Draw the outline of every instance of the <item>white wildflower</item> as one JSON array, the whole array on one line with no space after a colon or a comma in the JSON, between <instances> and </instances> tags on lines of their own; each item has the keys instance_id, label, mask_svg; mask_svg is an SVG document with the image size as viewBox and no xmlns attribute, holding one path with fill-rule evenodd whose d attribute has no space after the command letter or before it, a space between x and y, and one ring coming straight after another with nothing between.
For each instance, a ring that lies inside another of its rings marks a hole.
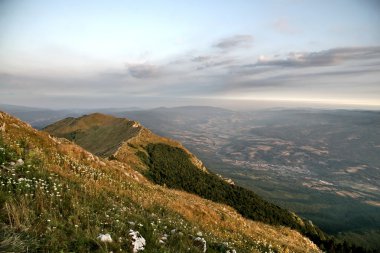
<instances>
[{"instance_id":1,"label":"white wildflower","mask_svg":"<svg viewBox=\"0 0 380 253\"><path fill-rule=\"evenodd\" d=\"M110 235L111 234L106 233L108 234L99 234L99 236L97 238L102 242L111 242L113 241Z\"/></svg>"},{"instance_id":2,"label":"white wildflower","mask_svg":"<svg viewBox=\"0 0 380 253\"><path fill-rule=\"evenodd\" d=\"M204 253L205 253L207 249L206 240L204 238L198 237L194 239L194 244L202 250L203 250Z\"/></svg>"},{"instance_id":3,"label":"white wildflower","mask_svg":"<svg viewBox=\"0 0 380 253\"><path fill-rule=\"evenodd\" d=\"M21 158L17 160L16 163L17 166L20 166L24 164L24 162Z\"/></svg>"},{"instance_id":4,"label":"white wildflower","mask_svg":"<svg viewBox=\"0 0 380 253\"><path fill-rule=\"evenodd\" d=\"M141 236L139 232L137 231L130 230L129 233L132 239L133 253L137 253L139 251L143 251L146 244L146 243L145 239Z\"/></svg>"},{"instance_id":5,"label":"white wildflower","mask_svg":"<svg viewBox=\"0 0 380 253\"><path fill-rule=\"evenodd\" d=\"M167 233L166 235L165 233L161 238L162 241L166 241L168 237Z\"/></svg>"}]
</instances>

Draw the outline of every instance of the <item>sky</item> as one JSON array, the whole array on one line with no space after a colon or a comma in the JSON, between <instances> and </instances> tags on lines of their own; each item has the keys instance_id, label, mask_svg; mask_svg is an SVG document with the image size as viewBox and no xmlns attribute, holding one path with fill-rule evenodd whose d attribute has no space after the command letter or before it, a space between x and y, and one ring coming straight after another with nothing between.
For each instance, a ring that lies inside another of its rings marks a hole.
<instances>
[{"instance_id":1,"label":"sky","mask_svg":"<svg viewBox=\"0 0 380 253\"><path fill-rule=\"evenodd\" d=\"M269 106L287 104L295 106L310 105L327 105L332 107L371 108L380 108L380 0L273 0L265 1L243 0L226 1L214 0L173 1L83 0L0 0L0 103L53 108L97 107L148 107L190 105L241 105L251 107L260 102Z\"/></svg>"}]
</instances>

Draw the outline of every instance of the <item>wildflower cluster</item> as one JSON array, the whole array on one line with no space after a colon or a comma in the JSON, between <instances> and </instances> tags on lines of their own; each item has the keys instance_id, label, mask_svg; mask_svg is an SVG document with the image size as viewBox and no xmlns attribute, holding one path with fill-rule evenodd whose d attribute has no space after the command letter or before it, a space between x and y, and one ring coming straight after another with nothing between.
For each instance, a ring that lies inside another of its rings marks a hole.
<instances>
[{"instance_id":1,"label":"wildflower cluster","mask_svg":"<svg viewBox=\"0 0 380 253\"><path fill-rule=\"evenodd\" d=\"M190 235L199 229L191 225L176 214L168 213L160 207L149 210L145 209L124 196L111 196L106 192L97 196L88 196L80 185L68 181L58 174L50 172L41 167L32 164L27 160L22 160L19 154L8 147L2 146L0 150L1 154L0 187L1 192L6 193L17 202L23 202L34 212L30 214L28 223L31 228L28 232L30 237L38 238L39 244L34 250L49 250L58 251L63 249L78 251L82 249L96 248L101 252L109 250L120 252L128 252L133 247L134 252L161 249L156 252L176 252L180 249L184 251L190 249L194 252L204 252L197 245L195 239L191 239ZM75 162L66 157L66 161L74 172L84 178L106 178L101 171ZM12 226L16 225L16 217L11 222ZM20 221L19 226L25 226L25 221ZM58 155L62 160L65 156ZM139 190L136 186L133 190Z\"/></svg>"},{"instance_id":2,"label":"wildflower cluster","mask_svg":"<svg viewBox=\"0 0 380 253\"><path fill-rule=\"evenodd\" d=\"M55 159L59 165L66 167L77 176L83 178L89 179L95 181L100 180L105 178L109 178L109 176L105 173L96 168L93 167L89 165L85 165L84 163L77 161L66 155L63 155L59 153L55 153Z\"/></svg>"}]
</instances>

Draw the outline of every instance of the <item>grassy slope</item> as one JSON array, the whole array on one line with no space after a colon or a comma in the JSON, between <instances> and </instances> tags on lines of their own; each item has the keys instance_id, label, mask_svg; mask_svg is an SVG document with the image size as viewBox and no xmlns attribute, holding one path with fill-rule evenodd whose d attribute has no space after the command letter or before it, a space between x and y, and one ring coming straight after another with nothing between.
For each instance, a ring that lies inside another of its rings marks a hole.
<instances>
[{"instance_id":1,"label":"grassy slope","mask_svg":"<svg viewBox=\"0 0 380 253\"><path fill-rule=\"evenodd\" d=\"M144 146L150 143L164 143L174 147L178 147L182 149L189 155L192 162L201 170L205 170L205 168L200 160L199 160L178 142L156 135L149 130L139 125L136 127L132 127L136 122L128 120L124 118L116 118L112 116L97 113L75 118L67 118L48 126L43 130L55 136L65 138L74 142L92 153L105 158L113 155L119 160L134 168L144 169L146 167L135 155L135 151L134 146Z\"/></svg>"},{"instance_id":2,"label":"grassy slope","mask_svg":"<svg viewBox=\"0 0 380 253\"><path fill-rule=\"evenodd\" d=\"M342 249L343 244L331 239L316 227L306 222L285 210L269 203L260 198L252 192L240 187L232 187L219 178L209 173L199 160L179 143L175 141L155 135L150 131L142 127L138 133L124 142L114 154L118 160L150 177L153 182L170 187L187 191L208 199L233 206L239 213L248 218L274 225L284 225L290 227L295 228L311 238L325 249L331 249L331 251L344 252L349 249ZM170 150L166 152L159 152L154 156L152 151L148 148L153 145L158 146L166 145ZM192 164L181 169L181 160L190 160ZM86 141L82 140L79 144L90 151L94 151L90 146L86 145ZM158 171L152 176L153 167L170 168ZM161 166L150 166L149 162L157 162ZM202 173L198 170L191 170L192 165L204 171ZM98 114L85 116L86 120L89 120ZM94 127L86 129L90 133L94 131ZM59 131L66 128L61 124ZM178 150L184 153L176 156ZM110 127L106 122L104 128ZM147 157L142 156L140 156L145 153ZM193 177L197 177L196 181Z\"/></svg>"},{"instance_id":3,"label":"grassy slope","mask_svg":"<svg viewBox=\"0 0 380 253\"><path fill-rule=\"evenodd\" d=\"M48 126L44 130L56 136L63 137L73 141L84 147L88 150L97 155L104 156L106 157L111 155L119 148L123 141L127 140L135 136L140 131L141 127L137 126L133 127L136 122L97 113L96 114L86 115L79 118L67 118Z\"/></svg>"},{"instance_id":4,"label":"grassy slope","mask_svg":"<svg viewBox=\"0 0 380 253\"><path fill-rule=\"evenodd\" d=\"M100 252L119 251L130 252L130 239L128 235L129 229L138 230L147 241L146 252L181 252L190 248L192 252L201 252L194 245L190 236L201 230L208 244L208 252L224 252L221 242L227 242L239 252L268 252L270 247L274 252L285 252L289 250L296 252L313 252L318 251L313 244L297 232L284 227L275 227L245 219L230 207L202 199L197 196L151 184L137 172L120 162L102 160L79 147L61 139L52 138L43 132L39 132L6 114L0 113L0 126L4 124L6 131L2 131L0 161L2 167L0 173L0 214L0 251L13 251L68 252ZM96 239L98 233L110 233L115 242L105 244ZM9 163L20 158L25 161L25 165L13 166ZM159 240L164 233L170 234L166 244L160 244ZM169 233L173 228L184 234L174 233ZM135 225L128 223L134 221Z\"/></svg>"}]
</instances>

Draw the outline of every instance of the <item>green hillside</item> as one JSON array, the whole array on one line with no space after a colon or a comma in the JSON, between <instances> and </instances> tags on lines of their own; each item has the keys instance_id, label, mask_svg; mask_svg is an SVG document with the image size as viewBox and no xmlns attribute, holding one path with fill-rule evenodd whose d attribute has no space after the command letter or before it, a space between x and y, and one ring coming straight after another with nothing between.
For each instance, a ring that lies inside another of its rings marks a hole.
<instances>
[{"instance_id":1,"label":"green hillside","mask_svg":"<svg viewBox=\"0 0 380 253\"><path fill-rule=\"evenodd\" d=\"M135 170L120 162L101 159L67 140L53 137L44 132L40 132L7 114L0 112L0 233L0 252L145 252L149 253L194 252L242 252L320 252L312 242L297 232L288 228L271 226L244 218L230 207L203 199L195 195L153 184Z\"/></svg>"},{"instance_id":2,"label":"green hillside","mask_svg":"<svg viewBox=\"0 0 380 253\"><path fill-rule=\"evenodd\" d=\"M279 207L264 200L253 192L239 186L229 184L215 174L202 171L191 163L188 154L181 149L164 144L149 144L146 148L146 153L140 151L136 154L151 168L145 175L154 182L169 187L186 191L200 196L207 199L232 206L245 217L273 225L290 227L299 231L310 238L323 250L330 252L367 252L364 248L349 245L347 242L339 242L332 237L326 234L310 222L302 219L285 209Z\"/></svg>"},{"instance_id":3,"label":"green hillside","mask_svg":"<svg viewBox=\"0 0 380 253\"><path fill-rule=\"evenodd\" d=\"M272 225L289 227L297 230L307 236L323 249L332 252L365 252L362 248L348 245L348 243L340 242L329 236L323 232L309 221L303 220L296 215L280 207L270 203L264 200L251 191L241 187L229 184L220 178L199 165L198 160L188 151L179 144L161 137L157 136L143 128L141 128L139 133L133 137L126 140L112 156L112 157L121 161L134 161L134 164L139 164L136 168L143 172L145 176L155 183L171 188L183 190L187 192L196 194L204 198L234 207L240 214L249 219L266 223ZM93 136L91 133L95 132L100 126L102 129L115 129L115 126L105 125L101 126L95 124L95 127L87 127L87 130L82 127L84 137L76 142L91 152L97 151L87 144ZM55 133L60 133L61 137L63 131L72 140L76 141L66 129L66 125L59 121L55 126ZM94 115L89 115L86 118L87 122ZM81 122L81 117L73 122ZM141 165L147 169L140 169ZM51 129L49 125L46 130ZM97 147L98 150L103 147ZM62 123L62 127L58 126Z\"/></svg>"},{"instance_id":4,"label":"green hillside","mask_svg":"<svg viewBox=\"0 0 380 253\"><path fill-rule=\"evenodd\" d=\"M119 148L123 141L125 141L135 136L141 128L136 122L125 119L112 117L104 114L97 113L90 116L90 117L86 115L78 118L72 118L72 117L64 119L46 127L44 130L56 136L67 138L91 151L94 154L102 156L109 156L115 152Z\"/></svg>"}]
</instances>

